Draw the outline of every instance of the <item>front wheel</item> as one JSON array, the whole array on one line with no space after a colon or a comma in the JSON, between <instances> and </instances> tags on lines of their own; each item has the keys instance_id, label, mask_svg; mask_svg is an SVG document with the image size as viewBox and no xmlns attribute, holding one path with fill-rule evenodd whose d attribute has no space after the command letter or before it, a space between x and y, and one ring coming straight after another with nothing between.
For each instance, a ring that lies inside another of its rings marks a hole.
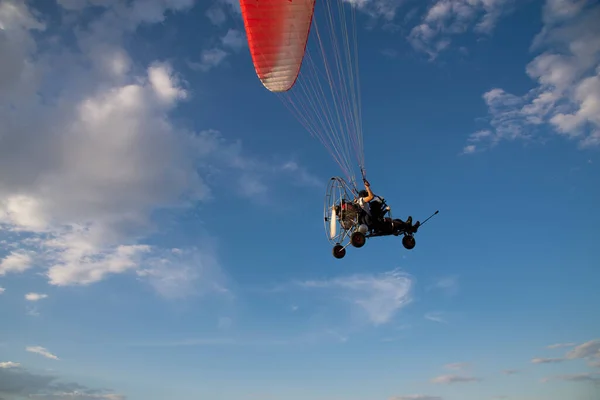
<instances>
[{"instance_id":1,"label":"front wheel","mask_svg":"<svg viewBox=\"0 0 600 400\"><path fill-rule=\"evenodd\" d=\"M413 249L415 247L416 243L414 236L406 235L405 235L402 240L402 243L405 248L409 250Z\"/></svg>"},{"instance_id":2,"label":"front wheel","mask_svg":"<svg viewBox=\"0 0 600 400\"><path fill-rule=\"evenodd\" d=\"M332 252L333 252L333 256L337 259L341 259L345 256L346 252L346 250L342 245L338 244L334 246Z\"/></svg>"},{"instance_id":3,"label":"front wheel","mask_svg":"<svg viewBox=\"0 0 600 400\"><path fill-rule=\"evenodd\" d=\"M366 238L364 234L360 232L356 232L352 233L350 240L352 245L357 248L363 247L364 246L366 242Z\"/></svg>"}]
</instances>

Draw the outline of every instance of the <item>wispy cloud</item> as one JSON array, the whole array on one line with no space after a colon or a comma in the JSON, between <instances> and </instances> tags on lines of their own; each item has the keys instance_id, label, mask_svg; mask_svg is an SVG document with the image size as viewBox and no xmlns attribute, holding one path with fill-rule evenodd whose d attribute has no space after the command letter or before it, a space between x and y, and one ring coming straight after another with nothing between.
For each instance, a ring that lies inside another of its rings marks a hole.
<instances>
[{"instance_id":1,"label":"wispy cloud","mask_svg":"<svg viewBox=\"0 0 600 400\"><path fill-rule=\"evenodd\" d=\"M192 296L212 296L226 300L234 297L229 288L229 281L217 259L215 250L208 239L205 239L203 248L172 249L156 252L145 259L144 266L135 271L139 278L149 283L159 295L169 299L174 299Z\"/></svg>"},{"instance_id":2,"label":"wispy cloud","mask_svg":"<svg viewBox=\"0 0 600 400\"><path fill-rule=\"evenodd\" d=\"M600 339L596 339L584 343L575 347L575 348L568 352L565 357L568 359L589 358L595 357L596 358L600 358Z\"/></svg>"},{"instance_id":3,"label":"wispy cloud","mask_svg":"<svg viewBox=\"0 0 600 400\"><path fill-rule=\"evenodd\" d=\"M222 330L226 330L230 328L233 324L233 320L231 318L227 317L220 317L218 318L217 327Z\"/></svg>"},{"instance_id":4,"label":"wispy cloud","mask_svg":"<svg viewBox=\"0 0 600 400\"><path fill-rule=\"evenodd\" d=\"M536 51L543 49L525 68L529 77L537 82L537 86L521 96L511 94L500 88L494 88L485 93L483 97L488 107L491 129L480 130L470 135L462 153L472 154L493 147L502 141L525 140L534 140L548 130L544 127L549 127L557 134L566 139L576 141L581 149L600 145L600 103L599 99L600 87L600 46L596 38L600 35L600 25L596 23L600 18L600 5L585 1L569 2L547 1L543 10L543 28L533 41L531 48Z\"/></svg>"},{"instance_id":5,"label":"wispy cloud","mask_svg":"<svg viewBox=\"0 0 600 400\"><path fill-rule=\"evenodd\" d=\"M307 169L294 161L288 161L283 164L280 168L282 173L287 174L291 177L302 186L319 187L323 187L323 181L316 176L307 171Z\"/></svg>"},{"instance_id":6,"label":"wispy cloud","mask_svg":"<svg viewBox=\"0 0 600 400\"><path fill-rule=\"evenodd\" d=\"M213 48L211 49L203 50L200 56L200 60L196 62L189 62L190 68L201 70L199 71L207 72L214 68L219 67L229 54L225 50L218 48Z\"/></svg>"},{"instance_id":7,"label":"wispy cloud","mask_svg":"<svg viewBox=\"0 0 600 400\"><path fill-rule=\"evenodd\" d=\"M447 323L446 319L444 317L444 312L435 311L433 312L429 312L424 315L424 318L431 321L439 323Z\"/></svg>"},{"instance_id":8,"label":"wispy cloud","mask_svg":"<svg viewBox=\"0 0 600 400\"><path fill-rule=\"evenodd\" d=\"M374 20L383 20L384 24L384 28L390 24L397 17L399 8L406 3L404 0L343 0L343 1L351 4Z\"/></svg>"},{"instance_id":9,"label":"wispy cloud","mask_svg":"<svg viewBox=\"0 0 600 400\"><path fill-rule=\"evenodd\" d=\"M429 382L436 384L445 384L464 383L468 383L479 382L483 379L475 377L456 375L443 375L434 378Z\"/></svg>"},{"instance_id":10,"label":"wispy cloud","mask_svg":"<svg viewBox=\"0 0 600 400\"><path fill-rule=\"evenodd\" d=\"M214 44L213 47L203 50L198 61L188 61L188 65L193 69L207 72L220 66L225 64L226 59L234 52L239 52L247 43L245 33L235 29L229 29L223 36L219 38L218 43Z\"/></svg>"},{"instance_id":11,"label":"wispy cloud","mask_svg":"<svg viewBox=\"0 0 600 400\"><path fill-rule=\"evenodd\" d=\"M572 347L576 345L576 343L555 343L557 344L553 344L546 347L549 349L555 349L568 347Z\"/></svg>"},{"instance_id":12,"label":"wispy cloud","mask_svg":"<svg viewBox=\"0 0 600 400\"><path fill-rule=\"evenodd\" d=\"M225 35L221 38L221 42L224 47L229 48L235 51L238 51L244 47L247 43L246 38L244 32L237 30L233 29L229 29Z\"/></svg>"},{"instance_id":13,"label":"wispy cloud","mask_svg":"<svg viewBox=\"0 0 600 400\"><path fill-rule=\"evenodd\" d=\"M326 331L325 332L330 335L338 341L344 343L348 341L348 336L344 335L333 329L326 329Z\"/></svg>"},{"instance_id":14,"label":"wispy cloud","mask_svg":"<svg viewBox=\"0 0 600 400\"><path fill-rule=\"evenodd\" d=\"M381 49L381 54L389 58L396 58L399 56L399 52L397 50L389 48L387 48L382 50Z\"/></svg>"},{"instance_id":15,"label":"wispy cloud","mask_svg":"<svg viewBox=\"0 0 600 400\"><path fill-rule=\"evenodd\" d=\"M515 0L498 0L494 1L474 0L436 0L429 8L423 17L421 23L413 28L408 36L408 40L416 50L426 53L433 59L441 52L449 47L453 36L465 33L471 29L477 34L490 34L501 17L511 11Z\"/></svg>"},{"instance_id":16,"label":"wispy cloud","mask_svg":"<svg viewBox=\"0 0 600 400\"><path fill-rule=\"evenodd\" d=\"M514 375L519 373L521 371L514 369L507 369L502 371L502 373L506 375Z\"/></svg>"},{"instance_id":17,"label":"wispy cloud","mask_svg":"<svg viewBox=\"0 0 600 400\"><path fill-rule=\"evenodd\" d=\"M205 16L215 25L220 25L224 23L227 19L224 9L217 4L207 10Z\"/></svg>"},{"instance_id":18,"label":"wispy cloud","mask_svg":"<svg viewBox=\"0 0 600 400\"><path fill-rule=\"evenodd\" d=\"M277 346L284 346L305 344L307 345L321 343L324 341L341 343L345 343L349 340L348 336L334 329L328 328L320 330L315 330L305 333L288 336L266 336L240 335L236 336L232 335L227 336L223 335L212 337L196 337L169 339L145 340L127 344L132 347L192 347L215 346L232 347Z\"/></svg>"},{"instance_id":19,"label":"wispy cloud","mask_svg":"<svg viewBox=\"0 0 600 400\"><path fill-rule=\"evenodd\" d=\"M56 376L48 374L41 374L29 371L24 368L16 367L4 368L0 367L0 391L4 398L10 399L33 398L39 398L51 400L125 400L125 396L106 390L93 389L77 383L66 381Z\"/></svg>"},{"instance_id":20,"label":"wispy cloud","mask_svg":"<svg viewBox=\"0 0 600 400\"><path fill-rule=\"evenodd\" d=\"M47 298L48 296L47 294L35 293L31 292L33 293L28 293L25 295L25 299L28 301L32 301L33 302L41 300Z\"/></svg>"},{"instance_id":21,"label":"wispy cloud","mask_svg":"<svg viewBox=\"0 0 600 400\"><path fill-rule=\"evenodd\" d=\"M411 294L413 283L412 277L399 270L395 270L379 274L359 274L325 280L318 280L299 282L300 287L312 290L322 290L326 289L338 292L347 301L363 310L370 322L376 325L384 324L390 321L400 309L411 303L412 299Z\"/></svg>"},{"instance_id":22,"label":"wispy cloud","mask_svg":"<svg viewBox=\"0 0 600 400\"><path fill-rule=\"evenodd\" d=\"M557 375L555 376L542 378L541 382L559 381L582 382L600 382L600 374L596 373L580 373L578 374L573 374Z\"/></svg>"},{"instance_id":23,"label":"wispy cloud","mask_svg":"<svg viewBox=\"0 0 600 400\"><path fill-rule=\"evenodd\" d=\"M25 351L33 353L38 354L46 358L57 360L59 360L59 358L55 355L50 352L45 348L40 346L28 346Z\"/></svg>"},{"instance_id":24,"label":"wispy cloud","mask_svg":"<svg viewBox=\"0 0 600 400\"><path fill-rule=\"evenodd\" d=\"M453 296L457 294L459 290L459 284L457 276L448 276L442 277L437 279L429 288L439 290L450 296Z\"/></svg>"},{"instance_id":25,"label":"wispy cloud","mask_svg":"<svg viewBox=\"0 0 600 400\"><path fill-rule=\"evenodd\" d=\"M232 16L236 18L241 17L241 11L240 4L238 0L216 0L211 7L207 10L206 15L213 24L220 26L226 21L228 16Z\"/></svg>"},{"instance_id":26,"label":"wispy cloud","mask_svg":"<svg viewBox=\"0 0 600 400\"><path fill-rule=\"evenodd\" d=\"M27 311L26 313L27 315L32 317L36 317L40 316L39 309L38 311L37 307L27 307Z\"/></svg>"},{"instance_id":27,"label":"wispy cloud","mask_svg":"<svg viewBox=\"0 0 600 400\"><path fill-rule=\"evenodd\" d=\"M459 362L455 363L452 363L444 365L445 370L446 369L453 370L463 370L469 367L472 364L465 362Z\"/></svg>"},{"instance_id":28,"label":"wispy cloud","mask_svg":"<svg viewBox=\"0 0 600 400\"><path fill-rule=\"evenodd\" d=\"M7 362L0 362L0 368L8 369L9 368L19 368L21 364L19 363L9 361Z\"/></svg>"},{"instance_id":29,"label":"wispy cloud","mask_svg":"<svg viewBox=\"0 0 600 400\"><path fill-rule=\"evenodd\" d=\"M538 364L542 364L559 363L564 361L564 358L533 358L531 361L531 363Z\"/></svg>"},{"instance_id":30,"label":"wispy cloud","mask_svg":"<svg viewBox=\"0 0 600 400\"><path fill-rule=\"evenodd\" d=\"M1 287L0 288L0 295L4 293L5 292L5 288Z\"/></svg>"}]
</instances>

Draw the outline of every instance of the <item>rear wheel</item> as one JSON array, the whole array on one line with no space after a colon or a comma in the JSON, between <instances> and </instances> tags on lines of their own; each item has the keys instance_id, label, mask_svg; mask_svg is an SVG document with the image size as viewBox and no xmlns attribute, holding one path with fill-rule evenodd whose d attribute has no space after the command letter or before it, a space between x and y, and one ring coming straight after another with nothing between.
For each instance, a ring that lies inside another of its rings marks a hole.
<instances>
[{"instance_id":1,"label":"rear wheel","mask_svg":"<svg viewBox=\"0 0 600 400\"><path fill-rule=\"evenodd\" d=\"M357 248L364 246L366 242L366 238L364 234L360 232L353 232L350 239L352 245Z\"/></svg>"},{"instance_id":2,"label":"rear wheel","mask_svg":"<svg viewBox=\"0 0 600 400\"><path fill-rule=\"evenodd\" d=\"M338 259L342 259L345 255L346 254L346 250L342 245L338 244L334 246L332 252L333 252L333 256Z\"/></svg>"},{"instance_id":3,"label":"rear wheel","mask_svg":"<svg viewBox=\"0 0 600 400\"><path fill-rule=\"evenodd\" d=\"M414 236L409 235L405 235L402 240L402 243L405 248L409 250L413 249L415 247L416 243Z\"/></svg>"}]
</instances>

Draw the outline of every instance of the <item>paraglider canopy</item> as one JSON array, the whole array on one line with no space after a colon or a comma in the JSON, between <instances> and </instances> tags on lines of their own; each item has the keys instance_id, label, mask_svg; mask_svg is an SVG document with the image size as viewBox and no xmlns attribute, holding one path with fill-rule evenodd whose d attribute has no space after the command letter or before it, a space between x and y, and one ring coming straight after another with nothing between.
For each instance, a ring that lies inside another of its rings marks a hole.
<instances>
[{"instance_id":1,"label":"paraglider canopy","mask_svg":"<svg viewBox=\"0 0 600 400\"><path fill-rule=\"evenodd\" d=\"M283 92L289 90L294 84L298 76L304 55L314 11L315 0L240 0L241 9L251 54L256 72L263 85L272 92Z\"/></svg>"}]
</instances>

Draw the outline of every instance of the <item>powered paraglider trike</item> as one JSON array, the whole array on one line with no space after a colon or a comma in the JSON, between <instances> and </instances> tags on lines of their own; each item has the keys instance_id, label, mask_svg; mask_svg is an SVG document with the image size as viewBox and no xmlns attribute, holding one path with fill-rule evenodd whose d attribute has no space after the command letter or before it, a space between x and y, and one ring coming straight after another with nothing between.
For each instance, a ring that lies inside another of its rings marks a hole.
<instances>
[{"instance_id":1,"label":"powered paraglider trike","mask_svg":"<svg viewBox=\"0 0 600 400\"><path fill-rule=\"evenodd\" d=\"M332 177L329 182L326 193L324 205L324 219L326 235L330 243L334 245L332 250L334 258L342 259L346 253L346 248L350 245L357 248L361 248L365 245L368 238L384 236L403 236L402 241L403 246L410 251L417 244L414 236L420 226L424 224L440 211L435 212L421 223L413 225L411 217L400 225L392 224L391 209L385 202L381 205L386 213L381 217L388 223L389 229L380 229L366 224L362 215L363 212L356 202L356 190L352 188L341 177Z\"/></svg>"}]
</instances>

